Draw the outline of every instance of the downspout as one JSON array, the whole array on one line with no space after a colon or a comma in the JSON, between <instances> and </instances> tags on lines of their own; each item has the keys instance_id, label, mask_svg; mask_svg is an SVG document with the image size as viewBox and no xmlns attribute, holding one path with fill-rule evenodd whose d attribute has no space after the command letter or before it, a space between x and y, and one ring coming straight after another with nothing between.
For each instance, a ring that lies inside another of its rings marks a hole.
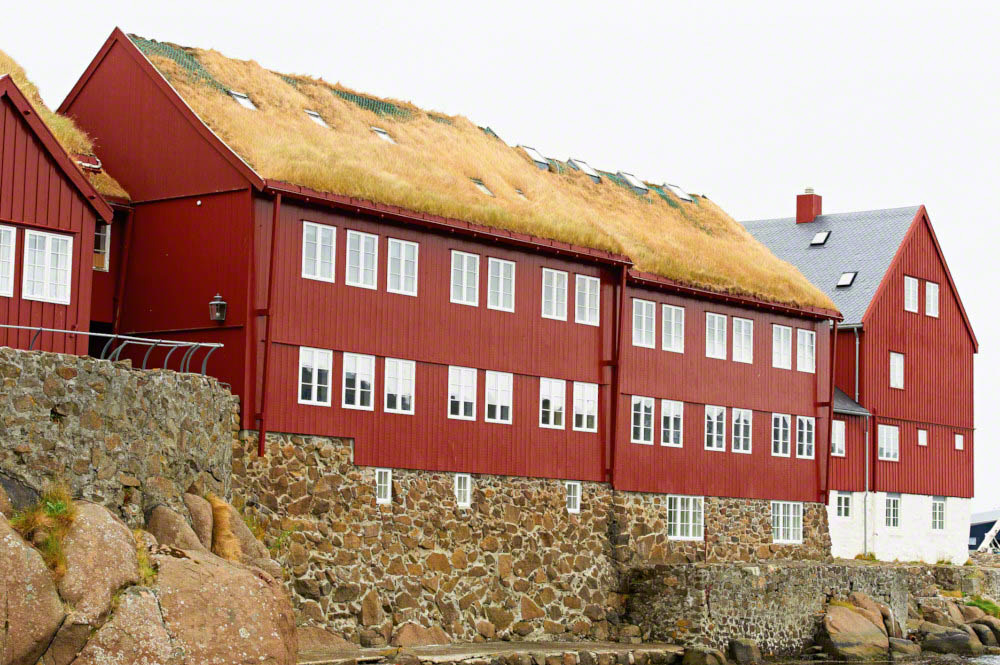
<instances>
[{"instance_id":1,"label":"downspout","mask_svg":"<svg viewBox=\"0 0 1000 665\"><path fill-rule=\"evenodd\" d=\"M836 368L836 355L838 328L838 321L832 320L833 328L831 338L829 389L827 440L826 478L823 493L824 503L829 505L830 479L832 461L832 425L834 413L834 399L835 383L834 379Z\"/></svg>"},{"instance_id":2,"label":"downspout","mask_svg":"<svg viewBox=\"0 0 1000 665\"><path fill-rule=\"evenodd\" d=\"M274 276L276 259L277 233L282 197L282 193L276 193L273 210L271 234L271 241L267 282L267 301L264 313L266 318L263 362L261 386L260 413L260 426L258 434L258 457L264 456L266 448L265 442L267 431L266 427L269 366L269 360L271 345L271 329Z\"/></svg>"},{"instance_id":3,"label":"downspout","mask_svg":"<svg viewBox=\"0 0 1000 665\"><path fill-rule=\"evenodd\" d=\"M134 209L129 207L126 214L126 226L125 241L123 247L122 254L119 259L120 265L118 279L113 297L112 330L113 334L119 334L119 330L121 313L121 306L126 278L128 265L128 260L134 229Z\"/></svg>"},{"instance_id":4,"label":"downspout","mask_svg":"<svg viewBox=\"0 0 1000 665\"><path fill-rule=\"evenodd\" d=\"M865 475L864 496L863 519L863 554L867 555L869 550L868 545L868 521L869 499L869 457L870 453L869 434L869 427L870 415L864 415L865 423L864 440L865 448Z\"/></svg>"},{"instance_id":5,"label":"downspout","mask_svg":"<svg viewBox=\"0 0 1000 665\"><path fill-rule=\"evenodd\" d=\"M618 314L617 318L612 387L611 435L610 440L610 458L606 475L611 484L611 489L615 488L616 452L619 426L618 421L620 406L621 368L621 358L624 333L624 321L626 294L627 273L628 269L627 265L622 265L619 291Z\"/></svg>"},{"instance_id":6,"label":"downspout","mask_svg":"<svg viewBox=\"0 0 1000 665\"><path fill-rule=\"evenodd\" d=\"M855 339L855 361L854 384L854 399L856 403L860 404L859 393L859 374L860 368L859 364L860 352L860 341L858 328L854 326L853 330Z\"/></svg>"}]
</instances>

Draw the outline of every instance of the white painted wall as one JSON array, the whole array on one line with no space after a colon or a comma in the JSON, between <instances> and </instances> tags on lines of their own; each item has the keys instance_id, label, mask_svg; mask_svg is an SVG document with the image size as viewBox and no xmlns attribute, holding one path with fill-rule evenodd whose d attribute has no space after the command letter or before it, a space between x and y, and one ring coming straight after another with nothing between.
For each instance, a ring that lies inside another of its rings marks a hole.
<instances>
[{"instance_id":1,"label":"white painted wall","mask_svg":"<svg viewBox=\"0 0 1000 665\"><path fill-rule=\"evenodd\" d=\"M836 517L837 491L832 491L827 505L833 556L840 558L852 558L865 551L866 516L867 515L867 549L882 561L921 561L929 563L945 560L955 564L963 564L968 558L968 541L971 507L971 499L951 497L946 498L945 515L945 529L931 530L931 495L900 494L899 526L895 528L887 527L885 517L886 494L881 492L868 493L868 506L865 507L865 492L851 492L851 512L849 517Z\"/></svg>"}]
</instances>

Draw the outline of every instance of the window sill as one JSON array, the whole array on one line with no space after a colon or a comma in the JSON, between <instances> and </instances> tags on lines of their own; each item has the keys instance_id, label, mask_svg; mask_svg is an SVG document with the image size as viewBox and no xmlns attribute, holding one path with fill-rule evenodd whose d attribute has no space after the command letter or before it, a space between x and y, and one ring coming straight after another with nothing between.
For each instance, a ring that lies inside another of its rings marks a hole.
<instances>
[{"instance_id":1,"label":"window sill","mask_svg":"<svg viewBox=\"0 0 1000 665\"><path fill-rule=\"evenodd\" d=\"M22 295L22 299L38 302L68 306L72 303L70 299L64 300L51 299L38 296Z\"/></svg>"},{"instance_id":2,"label":"window sill","mask_svg":"<svg viewBox=\"0 0 1000 665\"><path fill-rule=\"evenodd\" d=\"M342 403L341 408L349 410L367 411L371 412L374 411L374 405L367 407L363 406L359 406L344 404Z\"/></svg>"}]
</instances>

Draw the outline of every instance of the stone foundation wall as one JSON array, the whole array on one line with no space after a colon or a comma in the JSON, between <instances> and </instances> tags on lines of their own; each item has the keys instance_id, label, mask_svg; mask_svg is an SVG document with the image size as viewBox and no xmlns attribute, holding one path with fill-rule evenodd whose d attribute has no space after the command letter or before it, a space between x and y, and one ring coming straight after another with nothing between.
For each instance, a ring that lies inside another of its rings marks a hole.
<instances>
[{"instance_id":1,"label":"stone foundation wall","mask_svg":"<svg viewBox=\"0 0 1000 665\"><path fill-rule=\"evenodd\" d=\"M180 494L193 485L201 491L210 490L225 495L230 491L231 449L238 432L238 400L212 378L161 370L133 370L127 361L113 363L92 358L41 352L29 352L0 347L0 483L15 502L31 500L30 494L54 480L67 483L75 496L103 505L121 515L132 526L141 526L144 510L163 502L183 512Z\"/></svg>"}]
</instances>

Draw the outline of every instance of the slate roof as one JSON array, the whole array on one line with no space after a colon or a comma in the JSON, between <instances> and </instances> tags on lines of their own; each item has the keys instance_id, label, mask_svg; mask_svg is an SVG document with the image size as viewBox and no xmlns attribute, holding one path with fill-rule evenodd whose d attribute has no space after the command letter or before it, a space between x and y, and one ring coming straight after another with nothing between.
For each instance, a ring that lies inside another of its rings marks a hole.
<instances>
[{"instance_id":1,"label":"slate roof","mask_svg":"<svg viewBox=\"0 0 1000 665\"><path fill-rule=\"evenodd\" d=\"M815 285L832 299L844 317L843 324L859 324L913 220L919 210L919 206L822 215L810 223L796 224L795 217L741 222L751 234L780 258L794 265ZM841 273L856 270L857 275L851 287L836 287ZM831 231L824 246L810 246L811 239L820 231Z\"/></svg>"},{"instance_id":2,"label":"slate roof","mask_svg":"<svg viewBox=\"0 0 1000 665\"><path fill-rule=\"evenodd\" d=\"M840 389L835 387L834 398L834 412L843 414L863 416L869 416L870 412L850 397Z\"/></svg>"}]
</instances>

